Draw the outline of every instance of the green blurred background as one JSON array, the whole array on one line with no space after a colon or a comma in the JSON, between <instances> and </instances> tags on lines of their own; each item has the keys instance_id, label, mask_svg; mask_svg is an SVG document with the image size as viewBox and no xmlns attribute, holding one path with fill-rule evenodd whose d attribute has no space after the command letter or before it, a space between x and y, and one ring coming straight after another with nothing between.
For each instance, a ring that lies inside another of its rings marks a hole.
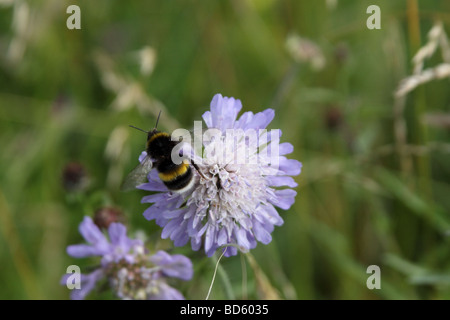
<instances>
[{"instance_id":1,"label":"green blurred background","mask_svg":"<svg viewBox=\"0 0 450 320\"><path fill-rule=\"evenodd\" d=\"M122 179L137 163L137 157L144 148L145 136L126 126L130 124L147 129L153 127L158 111L163 110L159 128L170 131L179 127L192 128L194 120L200 120L215 92L241 99L246 111L258 112L272 106L277 114L270 127L282 129L282 141L293 143L295 150L291 157L303 162L303 172L296 178L298 195L292 209L280 213L286 223L273 231L273 241L267 246L259 244L250 258L237 256L223 260L210 299L245 298L324 299L450 299L450 95L448 75L440 79L433 79L402 97L394 97L400 82L414 72L413 56L429 41L428 34L434 25L442 27L433 52L424 60L423 70L450 62L446 30L450 33L450 2L446 0L361 1L339 0L122 1L4 0L0 2L0 299L67 299L70 291L58 281L72 263L86 269L99 261L92 259L77 260L66 255L65 246L83 241L77 229L82 219L104 205L122 209L130 231L147 235L151 248L189 255L195 266L194 280L178 285L188 299L205 299L216 261L186 247L176 248L159 238L161 229L141 216L147 206L139 202L145 191L123 193L119 190ZM81 30L68 30L66 8L73 3L81 8ZM368 30L366 7L374 4L381 8L381 30ZM370 264L381 268L381 289L368 290L366 283ZM95 291L89 298L109 298L107 294Z\"/></svg>"}]
</instances>

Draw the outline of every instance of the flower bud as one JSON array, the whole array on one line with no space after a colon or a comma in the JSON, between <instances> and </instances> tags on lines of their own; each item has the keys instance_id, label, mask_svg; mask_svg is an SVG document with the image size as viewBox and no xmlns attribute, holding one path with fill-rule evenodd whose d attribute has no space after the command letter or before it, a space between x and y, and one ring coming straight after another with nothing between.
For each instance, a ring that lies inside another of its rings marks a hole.
<instances>
[{"instance_id":1,"label":"flower bud","mask_svg":"<svg viewBox=\"0 0 450 320\"><path fill-rule=\"evenodd\" d=\"M63 168L62 175L62 183L65 190L71 192L77 191L81 191L85 190L88 185L88 176L87 172L85 168L82 163L76 162L70 162Z\"/></svg>"},{"instance_id":2,"label":"flower bud","mask_svg":"<svg viewBox=\"0 0 450 320\"><path fill-rule=\"evenodd\" d=\"M123 223L125 219L122 211L116 208L110 207L103 207L99 209L94 213L93 221L99 228L100 229L108 229L108 228L111 223L118 222Z\"/></svg>"}]
</instances>

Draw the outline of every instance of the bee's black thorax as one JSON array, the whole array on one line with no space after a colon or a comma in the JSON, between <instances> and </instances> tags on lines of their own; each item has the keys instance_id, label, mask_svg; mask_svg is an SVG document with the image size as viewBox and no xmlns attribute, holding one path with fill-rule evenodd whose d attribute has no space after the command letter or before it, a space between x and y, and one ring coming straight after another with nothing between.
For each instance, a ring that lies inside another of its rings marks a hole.
<instances>
[{"instance_id":1,"label":"bee's black thorax","mask_svg":"<svg viewBox=\"0 0 450 320\"><path fill-rule=\"evenodd\" d=\"M164 132L154 130L149 132L147 140L147 145L146 149L147 153L153 161L154 167L158 170L160 178L169 190L180 190L188 186L193 178L193 174L188 162L183 162L180 164L173 163L171 156L173 148L180 142L176 141L172 141L170 135Z\"/></svg>"},{"instance_id":2,"label":"bee's black thorax","mask_svg":"<svg viewBox=\"0 0 450 320\"><path fill-rule=\"evenodd\" d=\"M174 146L179 142L175 141L172 141L170 135L164 132L161 132L154 130L148 133L148 135L146 151L149 156L156 161L166 158L170 159L172 150Z\"/></svg>"}]
</instances>

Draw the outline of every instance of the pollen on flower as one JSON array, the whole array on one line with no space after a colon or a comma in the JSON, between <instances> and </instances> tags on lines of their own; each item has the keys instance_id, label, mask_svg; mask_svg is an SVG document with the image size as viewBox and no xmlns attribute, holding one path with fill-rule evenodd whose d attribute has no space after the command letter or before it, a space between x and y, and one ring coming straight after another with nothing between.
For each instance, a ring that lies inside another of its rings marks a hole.
<instances>
[{"instance_id":1,"label":"pollen on flower","mask_svg":"<svg viewBox=\"0 0 450 320\"><path fill-rule=\"evenodd\" d=\"M115 264L111 264L107 266L105 272L111 287L120 299L145 300L151 299L159 290L159 281L166 281L160 276L161 269L152 264L146 259L141 259L132 264L128 263L126 260L122 260Z\"/></svg>"}]
</instances>

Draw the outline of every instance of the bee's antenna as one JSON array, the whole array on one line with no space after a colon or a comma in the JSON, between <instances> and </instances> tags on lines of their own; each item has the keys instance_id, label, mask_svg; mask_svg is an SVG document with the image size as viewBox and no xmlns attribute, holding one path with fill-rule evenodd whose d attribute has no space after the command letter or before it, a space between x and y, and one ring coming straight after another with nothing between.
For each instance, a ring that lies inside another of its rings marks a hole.
<instances>
[{"instance_id":1,"label":"bee's antenna","mask_svg":"<svg viewBox=\"0 0 450 320\"><path fill-rule=\"evenodd\" d=\"M160 110L160 111L157 118L155 126L155 130L156 129L159 121L162 110Z\"/></svg>"},{"instance_id":2,"label":"bee's antenna","mask_svg":"<svg viewBox=\"0 0 450 320\"><path fill-rule=\"evenodd\" d=\"M149 132L147 131L146 131L137 127L133 126L134 125L130 125L128 126L144 132L147 133Z\"/></svg>"}]
</instances>

